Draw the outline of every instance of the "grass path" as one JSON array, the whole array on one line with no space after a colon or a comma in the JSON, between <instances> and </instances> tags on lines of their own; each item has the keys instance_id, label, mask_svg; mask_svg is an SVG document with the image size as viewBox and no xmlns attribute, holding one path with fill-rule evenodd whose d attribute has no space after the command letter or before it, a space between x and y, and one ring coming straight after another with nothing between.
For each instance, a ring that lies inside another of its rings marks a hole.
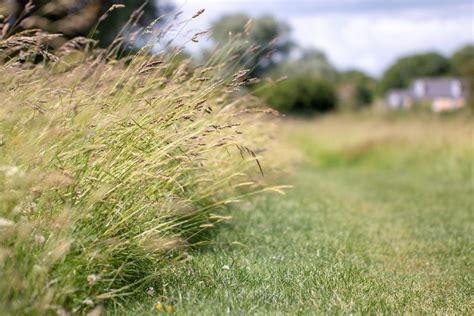
<instances>
[{"instance_id":1,"label":"grass path","mask_svg":"<svg viewBox=\"0 0 474 316\"><path fill-rule=\"evenodd\" d=\"M468 314L473 313L474 295L474 275L473 238L474 222L472 170L472 151L455 157L448 153L440 154L425 168L427 156L439 151L434 148L420 150L420 144L402 146L383 143L363 149L358 158L327 163L328 151L314 149L321 145L316 138L300 134L295 139L308 148L305 162L289 180L296 186L284 198L272 196L259 200L256 211L254 207L235 213L234 220L218 234L216 244L194 254L193 260L183 269L163 277L165 291L160 301L173 303L177 314L187 315L258 314L382 313L397 314L409 312L415 313ZM129 313L156 314L153 307L157 297L128 307ZM388 165L380 161L391 161Z\"/></svg>"}]
</instances>

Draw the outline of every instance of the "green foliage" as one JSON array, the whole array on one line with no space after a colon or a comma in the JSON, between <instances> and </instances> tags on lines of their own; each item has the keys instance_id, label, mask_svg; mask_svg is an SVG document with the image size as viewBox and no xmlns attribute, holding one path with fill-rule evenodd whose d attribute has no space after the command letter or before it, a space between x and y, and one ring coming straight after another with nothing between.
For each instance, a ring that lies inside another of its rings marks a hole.
<instances>
[{"instance_id":1,"label":"green foliage","mask_svg":"<svg viewBox=\"0 0 474 316\"><path fill-rule=\"evenodd\" d=\"M248 16L243 14L237 14L233 15L225 15L215 22L212 27L213 29L212 37L219 46L225 45L230 39L235 41L238 48L232 57L237 59L241 67L250 69L253 76L261 76L272 68L276 64L277 60L287 56L292 45L289 39L289 27L284 23L270 16L263 16L258 18L252 19Z\"/></svg>"},{"instance_id":2,"label":"green foliage","mask_svg":"<svg viewBox=\"0 0 474 316\"><path fill-rule=\"evenodd\" d=\"M64 1L58 0L33 0L34 8L28 13L26 18L21 21L18 16L11 18L18 21L14 23L18 26L15 30L30 29L40 29L54 33L60 33L72 38L78 36L88 36L92 31L94 34L94 38L98 40L101 47L108 47L120 32L127 21L131 21L126 31L120 35L123 36L142 27L146 27L162 15L169 13L175 8L170 1L162 0L156 0L152 1L144 0L99 0L95 1L79 0ZM24 8L26 1L18 1L24 5L19 4L12 10L18 10L17 16ZM125 5L114 9L110 10L113 5ZM163 22L164 18L162 17L158 24Z\"/></svg>"},{"instance_id":3,"label":"green foliage","mask_svg":"<svg viewBox=\"0 0 474 316\"><path fill-rule=\"evenodd\" d=\"M270 106L284 113L303 113L326 112L336 109L337 99L336 91L333 84L325 80L302 74L290 78L281 82L272 83L257 90L257 94L263 97Z\"/></svg>"},{"instance_id":4,"label":"green foliage","mask_svg":"<svg viewBox=\"0 0 474 316\"><path fill-rule=\"evenodd\" d=\"M356 107L366 106L371 104L373 100L373 91L368 86L361 83L356 83L355 88L355 101Z\"/></svg>"},{"instance_id":5,"label":"green foliage","mask_svg":"<svg viewBox=\"0 0 474 316\"><path fill-rule=\"evenodd\" d=\"M469 99L468 104L472 111L474 111L474 45L466 45L457 51L451 56L450 61L452 69L452 74L463 77L466 81L467 86Z\"/></svg>"},{"instance_id":6,"label":"green foliage","mask_svg":"<svg viewBox=\"0 0 474 316\"><path fill-rule=\"evenodd\" d=\"M452 68L452 73L456 75L464 76L468 76L474 74L474 45L467 45L454 52L450 59L450 63Z\"/></svg>"},{"instance_id":7,"label":"green foliage","mask_svg":"<svg viewBox=\"0 0 474 316\"><path fill-rule=\"evenodd\" d=\"M408 56L401 58L385 71L379 83L378 90L379 93L383 94L390 89L399 88L407 88L414 78L426 76L440 76L448 74L450 70L450 65L448 59L438 53L432 52Z\"/></svg>"},{"instance_id":8,"label":"green foliage","mask_svg":"<svg viewBox=\"0 0 474 316\"><path fill-rule=\"evenodd\" d=\"M100 10L101 14L107 11L113 4L122 3L126 6L119 10L114 10L99 24L97 33L94 37L98 39L101 46L105 47L109 46L128 20L132 17L140 15L140 17L136 21L136 25L128 29L127 32L136 31L140 28L146 27L155 22L155 25L161 25L167 20L167 16L173 12L175 8L171 1L165 0L102 0L102 4Z\"/></svg>"},{"instance_id":9,"label":"green foliage","mask_svg":"<svg viewBox=\"0 0 474 316\"><path fill-rule=\"evenodd\" d=\"M331 65L326 56L323 52L315 49L299 49L295 52L298 56L297 58L288 60L277 65L271 73L273 77L300 75L310 76L324 79L333 83L337 81L339 76L336 68L332 65Z\"/></svg>"},{"instance_id":10,"label":"green foliage","mask_svg":"<svg viewBox=\"0 0 474 316\"><path fill-rule=\"evenodd\" d=\"M375 91L375 80L363 72L356 70L351 70L344 72L340 73L340 89L346 89L349 91L342 91L341 101L345 102L349 107L354 108L358 108L370 105L373 101Z\"/></svg>"}]
</instances>

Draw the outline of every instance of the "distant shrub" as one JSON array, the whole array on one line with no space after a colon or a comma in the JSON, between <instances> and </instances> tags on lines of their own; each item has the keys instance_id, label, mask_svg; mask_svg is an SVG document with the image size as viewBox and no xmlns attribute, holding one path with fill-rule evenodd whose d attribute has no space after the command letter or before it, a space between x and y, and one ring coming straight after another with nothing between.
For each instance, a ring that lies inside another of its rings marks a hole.
<instances>
[{"instance_id":1,"label":"distant shrub","mask_svg":"<svg viewBox=\"0 0 474 316\"><path fill-rule=\"evenodd\" d=\"M265 99L268 105L283 113L302 113L325 112L336 109L337 99L337 95L334 86L326 80L304 75L297 75L286 80L260 89L257 94Z\"/></svg>"},{"instance_id":2,"label":"distant shrub","mask_svg":"<svg viewBox=\"0 0 474 316\"><path fill-rule=\"evenodd\" d=\"M363 108L372 104L374 97L376 83L374 79L364 72L357 70L348 70L340 73L340 80L338 83L338 93L339 101L338 105L342 108L354 110Z\"/></svg>"}]
</instances>

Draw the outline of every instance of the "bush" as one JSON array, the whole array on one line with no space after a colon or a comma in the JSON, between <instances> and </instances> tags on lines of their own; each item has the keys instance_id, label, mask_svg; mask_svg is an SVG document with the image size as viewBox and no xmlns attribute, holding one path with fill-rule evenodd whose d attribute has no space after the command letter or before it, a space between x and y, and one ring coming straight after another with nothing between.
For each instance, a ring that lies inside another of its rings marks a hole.
<instances>
[{"instance_id":1,"label":"bush","mask_svg":"<svg viewBox=\"0 0 474 316\"><path fill-rule=\"evenodd\" d=\"M371 105L374 98L375 80L365 73L358 70L351 70L340 73L340 79L338 87L339 99L340 105L345 108L354 110Z\"/></svg>"},{"instance_id":2,"label":"bush","mask_svg":"<svg viewBox=\"0 0 474 316\"><path fill-rule=\"evenodd\" d=\"M284 81L279 82L262 87L256 93L265 99L268 105L281 112L286 113L301 113L305 114L309 113L320 112L320 113L330 111L336 109L337 99L337 95L334 86L326 80L304 75L297 75Z\"/></svg>"}]
</instances>

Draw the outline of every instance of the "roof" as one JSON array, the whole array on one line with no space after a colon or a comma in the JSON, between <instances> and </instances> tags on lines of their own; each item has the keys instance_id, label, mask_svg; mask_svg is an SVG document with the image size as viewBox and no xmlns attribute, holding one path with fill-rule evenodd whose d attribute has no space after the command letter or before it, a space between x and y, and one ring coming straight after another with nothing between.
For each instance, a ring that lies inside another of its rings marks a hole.
<instances>
[{"instance_id":1,"label":"roof","mask_svg":"<svg viewBox=\"0 0 474 316\"><path fill-rule=\"evenodd\" d=\"M418 78L412 83L411 89L416 97L428 98L447 97L461 97L465 95L464 83L461 79L455 78ZM418 89L422 89L422 93L419 92Z\"/></svg>"}]
</instances>

